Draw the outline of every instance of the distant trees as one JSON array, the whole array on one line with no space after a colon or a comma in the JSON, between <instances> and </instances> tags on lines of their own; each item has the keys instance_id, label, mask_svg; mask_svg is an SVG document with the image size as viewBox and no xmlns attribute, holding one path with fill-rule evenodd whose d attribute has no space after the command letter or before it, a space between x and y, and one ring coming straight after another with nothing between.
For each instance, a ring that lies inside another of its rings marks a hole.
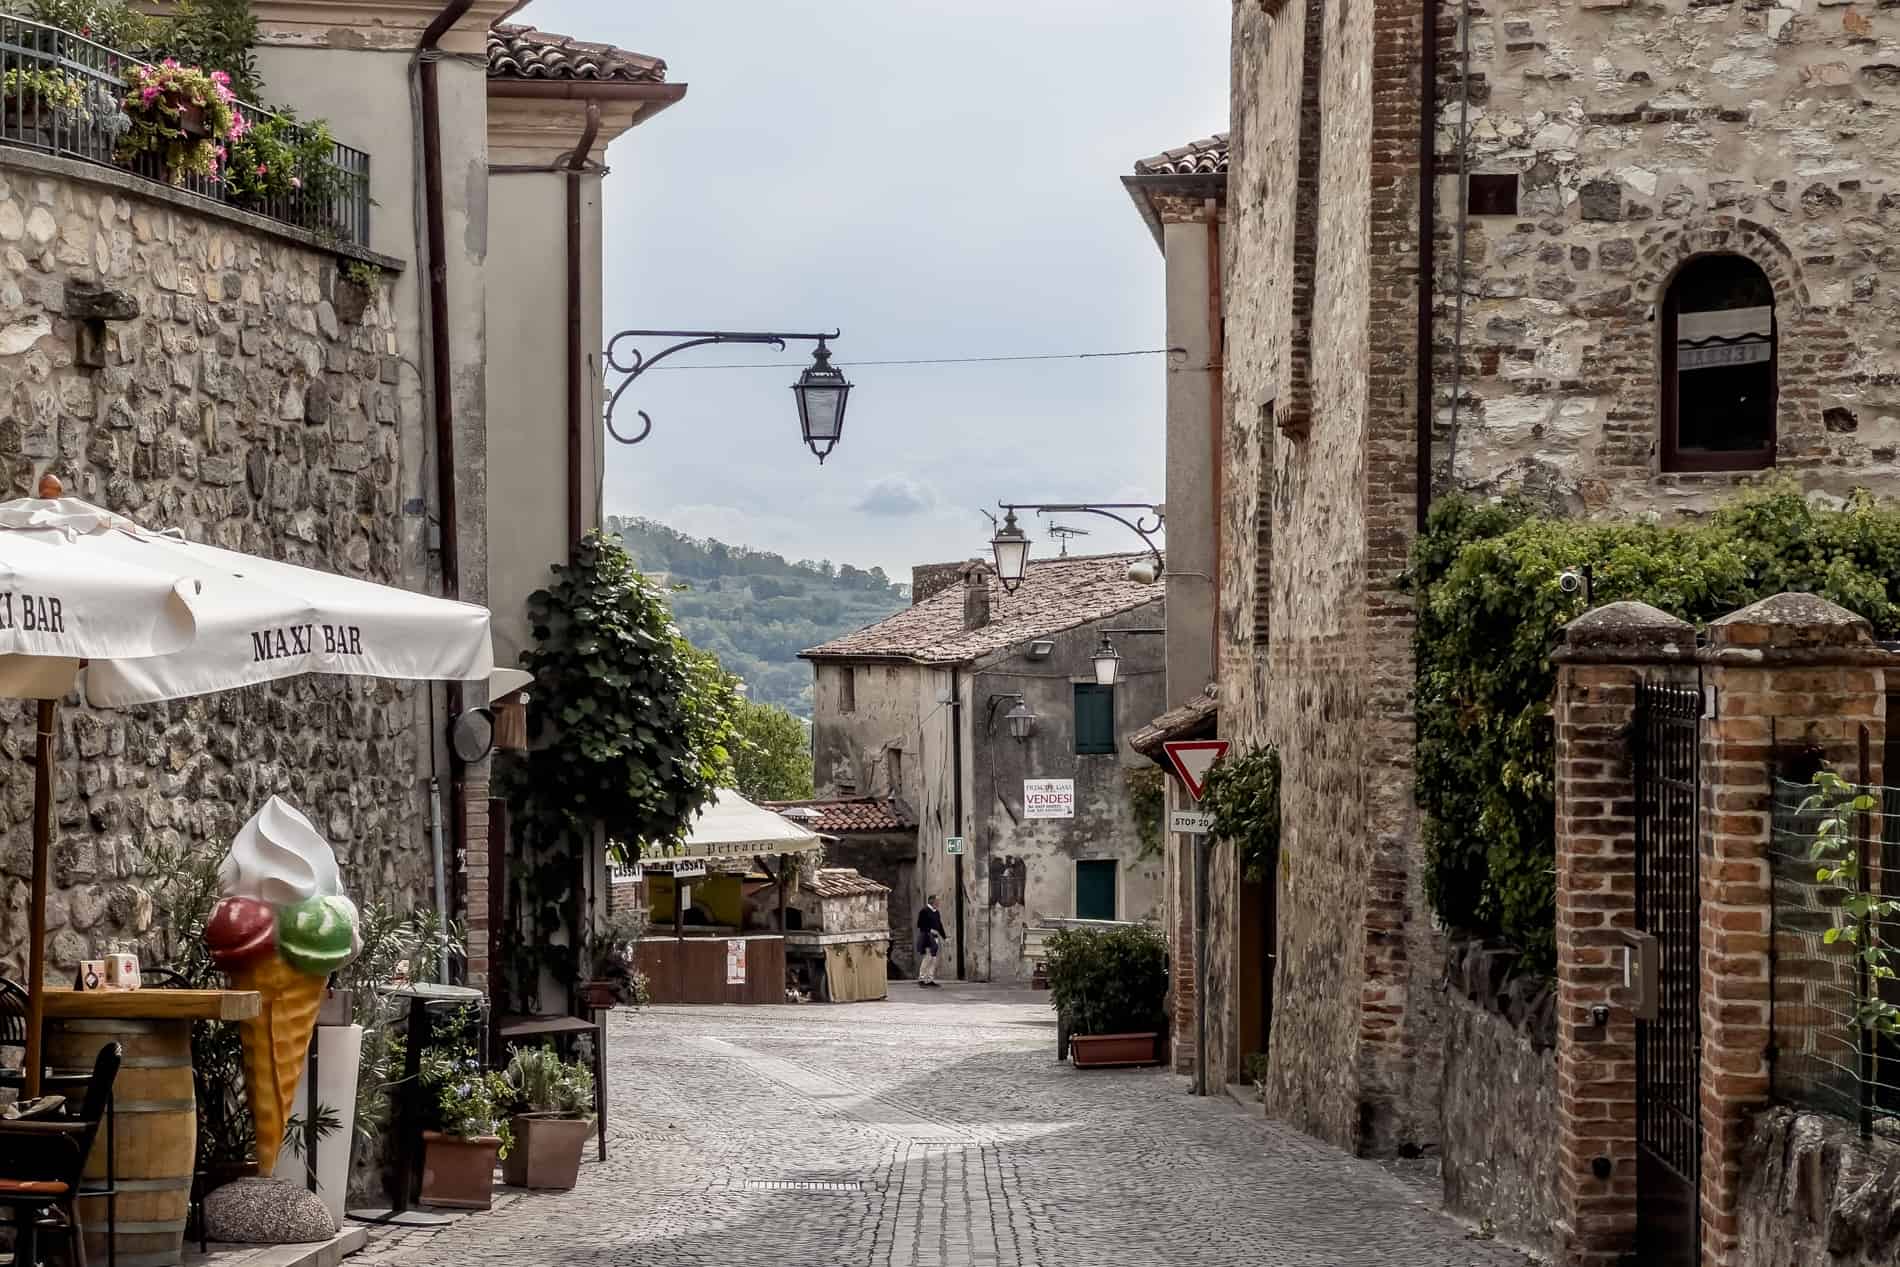
<instances>
[{"instance_id":1,"label":"distant trees","mask_svg":"<svg viewBox=\"0 0 1900 1267\"><path fill-rule=\"evenodd\" d=\"M863 569L819 559L789 562L780 554L691 537L648 519L609 517L609 531L620 538L645 572L664 575L680 589L667 596L678 625L694 645L717 655L725 668L745 681L752 701L780 706L799 718L810 715L811 671L798 652L887 617L909 603L909 586L892 583L882 568Z\"/></svg>"},{"instance_id":2,"label":"distant trees","mask_svg":"<svg viewBox=\"0 0 1900 1267\"><path fill-rule=\"evenodd\" d=\"M733 746L733 767L738 792L751 800L804 800L813 796L813 765L805 723L782 707L746 699L739 701L734 713L737 740Z\"/></svg>"}]
</instances>

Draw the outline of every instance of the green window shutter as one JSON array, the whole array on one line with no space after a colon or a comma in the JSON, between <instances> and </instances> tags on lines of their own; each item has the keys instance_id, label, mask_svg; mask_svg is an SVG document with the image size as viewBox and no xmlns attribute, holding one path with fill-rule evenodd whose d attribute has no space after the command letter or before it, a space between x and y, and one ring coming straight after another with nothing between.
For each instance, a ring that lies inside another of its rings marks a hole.
<instances>
[{"instance_id":1,"label":"green window shutter","mask_svg":"<svg viewBox=\"0 0 1900 1267\"><path fill-rule=\"evenodd\" d=\"M1076 862L1076 919L1116 920L1116 862L1112 860L1084 860Z\"/></svg>"},{"instance_id":2,"label":"green window shutter","mask_svg":"<svg viewBox=\"0 0 1900 1267\"><path fill-rule=\"evenodd\" d=\"M1074 686L1074 708L1075 752L1082 755L1115 754L1118 749L1115 732L1114 688L1084 682Z\"/></svg>"}]
</instances>

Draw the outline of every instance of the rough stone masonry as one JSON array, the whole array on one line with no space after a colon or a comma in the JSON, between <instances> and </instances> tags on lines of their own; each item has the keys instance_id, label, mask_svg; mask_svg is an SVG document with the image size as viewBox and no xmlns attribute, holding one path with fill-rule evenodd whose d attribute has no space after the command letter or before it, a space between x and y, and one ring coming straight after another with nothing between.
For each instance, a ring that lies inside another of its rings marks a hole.
<instances>
[{"instance_id":1,"label":"rough stone masonry","mask_svg":"<svg viewBox=\"0 0 1900 1267\"><path fill-rule=\"evenodd\" d=\"M219 213L137 196L129 178L39 159L33 169L0 162L0 494L30 496L38 472L54 470L70 492L154 527L178 528L194 539L387 583L400 583L396 363L387 312L376 302L357 324L341 321L331 300L339 269L334 256ZM58 835L48 912L52 972L123 942L160 961L151 855L217 851L266 796L280 793L311 815L333 844L353 895L364 901L427 890L429 865L414 719L416 688L368 680L310 677L136 710L62 709L57 793ZM16 976L24 963L33 771L31 705L0 700L0 970ZM75 363L79 322L67 315L67 285L97 283L137 299L138 316L108 324L102 369Z\"/></svg>"}]
</instances>

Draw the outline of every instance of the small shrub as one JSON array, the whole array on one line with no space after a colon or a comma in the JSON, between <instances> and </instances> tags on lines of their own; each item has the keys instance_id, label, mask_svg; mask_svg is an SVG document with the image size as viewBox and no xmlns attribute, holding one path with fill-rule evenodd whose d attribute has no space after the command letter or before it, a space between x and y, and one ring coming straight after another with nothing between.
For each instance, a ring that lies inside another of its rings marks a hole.
<instances>
[{"instance_id":1,"label":"small shrub","mask_svg":"<svg viewBox=\"0 0 1900 1267\"><path fill-rule=\"evenodd\" d=\"M1214 816L1212 835L1235 845L1244 876L1250 883L1271 879L1276 866L1280 841L1280 798L1281 764L1277 749L1268 745L1243 754L1226 756L1209 771L1201 805Z\"/></svg>"},{"instance_id":2,"label":"small shrub","mask_svg":"<svg viewBox=\"0 0 1900 1267\"><path fill-rule=\"evenodd\" d=\"M1109 929L1063 929L1050 938L1047 947L1047 972L1053 1005L1075 1035L1158 1032L1165 1028L1164 1008L1168 977L1166 944L1161 934L1143 924Z\"/></svg>"}]
</instances>

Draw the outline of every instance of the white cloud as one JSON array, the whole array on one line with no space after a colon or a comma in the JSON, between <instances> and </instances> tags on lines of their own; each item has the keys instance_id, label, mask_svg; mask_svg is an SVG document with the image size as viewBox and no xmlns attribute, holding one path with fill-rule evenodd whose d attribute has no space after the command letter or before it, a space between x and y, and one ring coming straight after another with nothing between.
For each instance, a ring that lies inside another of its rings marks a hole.
<instances>
[{"instance_id":1,"label":"white cloud","mask_svg":"<svg viewBox=\"0 0 1900 1267\"><path fill-rule=\"evenodd\" d=\"M861 512L881 516L908 516L921 513L933 507L937 499L931 489L905 477L887 477L874 482L854 508Z\"/></svg>"}]
</instances>

